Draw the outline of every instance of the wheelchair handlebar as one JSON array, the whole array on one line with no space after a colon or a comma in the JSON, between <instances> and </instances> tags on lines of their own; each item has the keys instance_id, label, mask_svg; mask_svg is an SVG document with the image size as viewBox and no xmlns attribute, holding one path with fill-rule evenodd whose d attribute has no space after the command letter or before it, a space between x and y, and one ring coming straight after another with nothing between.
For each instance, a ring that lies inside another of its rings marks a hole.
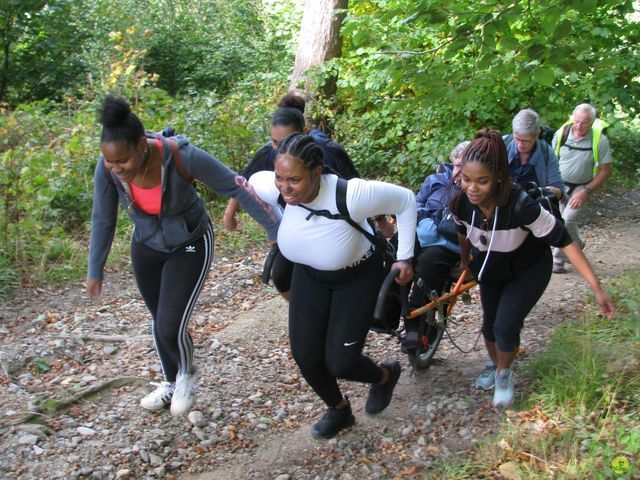
<instances>
[{"instance_id":1,"label":"wheelchair handlebar","mask_svg":"<svg viewBox=\"0 0 640 480\"><path fill-rule=\"evenodd\" d=\"M279 252L279 249L277 243L274 243L271 247L270 251L267 256L264 262L263 270L261 276L261 280L263 284L268 284L271 276L271 272L274 260Z\"/></svg>"},{"instance_id":2,"label":"wheelchair handlebar","mask_svg":"<svg viewBox=\"0 0 640 480\"><path fill-rule=\"evenodd\" d=\"M374 318L381 321L384 325L386 320L384 316L385 310L385 300L390 288L392 284L400 273L400 269L391 269L388 273L383 281L379 291L374 312ZM402 314L403 316L407 314L409 310L408 301L408 296L409 290L408 285L400 285L400 298L402 306Z\"/></svg>"}]
</instances>

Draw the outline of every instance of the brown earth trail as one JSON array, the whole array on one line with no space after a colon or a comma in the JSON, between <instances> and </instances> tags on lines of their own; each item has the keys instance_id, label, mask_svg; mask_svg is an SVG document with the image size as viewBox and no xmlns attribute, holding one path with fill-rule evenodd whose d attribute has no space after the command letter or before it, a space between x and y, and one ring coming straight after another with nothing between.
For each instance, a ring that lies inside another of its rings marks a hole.
<instances>
[{"instance_id":1,"label":"brown earth trail","mask_svg":"<svg viewBox=\"0 0 640 480\"><path fill-rule=\"evenodd\" d=\"M432 463L466 456L475 443L497 430L506 413L491 407L490 394L475 391L471 385L485 358L481 344L468 354L462 354L445 338L430 369L413 373L394 339L371 333L366 347L372 358L399 357L404 369L390 407L375 417L364 414L366 386L350 382L342 383L352 402L357 421L353 428L329 441L313 441L308 430L324 408L300 376L289 352L286 327L287 305L272 290L255 282L264 252L252 256L238 260L216 259L191 324L199 372L197 396L192 417L172 418L168 411L149 413L138 407L139 398L150 389L149 379L159 380L160 373L149 332L149 317L128 271L108 273L104 298L94 304L87 299L80 282L53 290L25 290L0 306L0 372L1 478L81 478L286 479L414 478L427 473ZM640 267L640 191L617 196L595 195L583 224L587 255L604 282L627 269ZM518 364L528 362L543 348L550 331L565 318L574 317L582 309L587 286L573 271L553 278L543 297L527 319L523 333L524 353ZM462 325L454 338L467 347L476 338L480 312L477 299L459 309ZM515 391L520 394L528 392L529 380L519 374ZM20 421L33 412L29 423ZM69 406L58 409L67 399Z\"/></svg>"}]
</instances>

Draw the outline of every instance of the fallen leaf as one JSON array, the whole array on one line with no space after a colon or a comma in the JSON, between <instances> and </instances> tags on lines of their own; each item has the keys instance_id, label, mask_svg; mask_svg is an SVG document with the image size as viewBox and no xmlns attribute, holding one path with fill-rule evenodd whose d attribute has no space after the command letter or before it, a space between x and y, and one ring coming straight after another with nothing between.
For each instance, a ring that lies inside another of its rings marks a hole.
<instances>
[{"instance_id":1,"label":"fallen leaf","mask_svg":"<svg viewBox=\"0 0 640 480\"><path fill-rule=\"evenodd\" d=\"M519 468L517 464L512 462L507 462L499 466L499 473L503 476L505 480L522 480L522 475Z\"/></svg>"}]
</instances>

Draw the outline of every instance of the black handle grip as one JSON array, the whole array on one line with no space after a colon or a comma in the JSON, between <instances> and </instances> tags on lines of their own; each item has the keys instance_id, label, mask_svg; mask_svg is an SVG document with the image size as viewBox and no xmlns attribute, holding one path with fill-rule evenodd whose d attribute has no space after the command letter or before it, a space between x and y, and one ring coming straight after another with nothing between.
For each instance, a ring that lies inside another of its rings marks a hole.
<instances>
[{"instance_id":1,"label":"black handle grip","mask_svg":"<svg viewBox=\"0 0 640 480\"><path fill-rule=\"evenodd\" d=\"M278 244L273 244L270 251L265 260L261 276L261 280L263 284L268 284L271 276L271 272L274 260L279 252Z\"/></svg>"},{"instance_id":2,"label":"black handle grip","mask_svg":"<svg viewBox=\"0 0 640 480\"><path fill-rule=\"evenodd\" d=\"M376 304L374 312L374 317L376 320L385 321L385 300L392 282L394 282L396 277L400 274L400 269L391 269L383 281L378 295ZM405 292L401 292L403 311L407 302Z\"/></svg>"}]
</instances>

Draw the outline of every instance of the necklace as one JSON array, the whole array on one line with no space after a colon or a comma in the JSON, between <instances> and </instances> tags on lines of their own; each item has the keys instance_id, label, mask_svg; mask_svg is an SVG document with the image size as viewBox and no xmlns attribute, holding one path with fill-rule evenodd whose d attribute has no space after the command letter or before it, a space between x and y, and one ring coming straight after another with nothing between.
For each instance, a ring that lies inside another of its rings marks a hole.
<instances>
[{"instance_id":1,"label":"necklace","mask_svg":"<svg viewBox=\"0 0 640 480\"><path fill-rule=\"evenodd\" d=\"M141 167L145 167L142 179L140 183L141 188L142 187L144 186L144 182L146 177L149 166L150 154L150 148L147 144L147 147L145 151L145 158L143 163Z\"/></svg>"}]
</instances>

